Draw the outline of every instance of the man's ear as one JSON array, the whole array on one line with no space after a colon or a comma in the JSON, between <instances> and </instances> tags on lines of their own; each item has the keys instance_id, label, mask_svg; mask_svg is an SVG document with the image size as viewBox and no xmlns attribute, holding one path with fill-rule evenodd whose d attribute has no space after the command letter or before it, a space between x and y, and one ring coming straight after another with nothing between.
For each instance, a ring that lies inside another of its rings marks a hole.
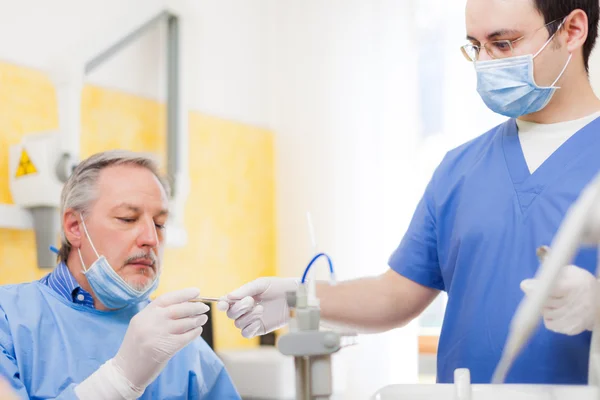
<instances>
[{"instance_id":1,"label":"man's ear","mask_svg":"<svg viewBox=\"0 0 600 400\"><path fill-rule=\"evenodd\" d=\"M588 35L588 19L586 13L580 9L576 9L567 18L563 28L567 35L566 42L569 53L573 53L577 50L583 47Z\"/></svg>"},{"instance_id":2,"label":"man's ear","mask_svg":"<svg viewBox=\"0 0 600 400\"><path fill-rule=\"evenodd\" d=\"M83 229L81 225L81 220L79 216L79 213L72 209L67 209L63 215L63 221L62 221L66 238L73 248L81 248L81 243Z\"/></svg>"}]
</instances>

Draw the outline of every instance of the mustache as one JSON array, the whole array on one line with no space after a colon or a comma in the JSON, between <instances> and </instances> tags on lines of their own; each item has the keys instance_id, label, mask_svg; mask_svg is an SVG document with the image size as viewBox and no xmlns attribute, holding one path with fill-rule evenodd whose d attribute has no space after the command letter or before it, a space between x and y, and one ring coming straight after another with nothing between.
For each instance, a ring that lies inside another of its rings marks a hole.
<instances>
[{"instance_id":1,"label":"mustache","mask_svg":"<svg viewBox=\"0 0 600 400\"><path fill-rule=\"evenodd\" d=\"M157 264L158 258L154 253L155 252L151 251L149 252L141 252L133 255L127 258L124 264L128 264L134 262L132 261L143 260L148 261L150 262L152 267L153 267Z\"/></svg>"}]
</instances>

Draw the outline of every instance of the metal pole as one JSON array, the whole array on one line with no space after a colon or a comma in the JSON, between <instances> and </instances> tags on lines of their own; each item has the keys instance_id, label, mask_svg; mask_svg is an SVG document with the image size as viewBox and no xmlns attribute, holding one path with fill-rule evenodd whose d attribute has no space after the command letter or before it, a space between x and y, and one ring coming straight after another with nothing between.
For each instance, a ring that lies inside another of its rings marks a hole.
<instances>
[{"instance_id":1,"label":"metal pole","mask_svg":"<svg viewBox=\"0 0 600 400\"><path fill-rule=\"evenodd\" d=\"M177 17L173 15L169 15L167 21L167 89L167 173L171 181L171 197L175 198L177 194L177 182L175 182L181 169L180 154L187 150L180 147L181 122L179 113L180 111L180 78L179 74L180 62L180 56L179 21Z\"/></svg>"},{"instance_id":2,"label":"metal pole","mask_svg":"<svg viewBox=\"0 0 600 400\"><path fill-rule=\"evenodd\" d=\"M123 48L146 32L151 27L158 23L166 17L170 15L167 11L163 11L150 20L134 29L133 31L102 51L90 60L86 62L84 69L85 74L87 74L118 52Z\"/></svg>"},{"instance_id":3,"label":"metal pole","mask_svg":"<svg viewBox=\"0 0 600 400\"><path fill-rule=\"evenodd\" d=\"M329 399L333 392L332 381L331 356L329 355L312 356L311 359L310 370L309 374L311 385L311 396L315 399Z\"/></svg>"},{"instance_id":4,"label":"metal pole","mask_svg":"<svg viewBox=\"0 0 600 400\"><path fill-rule=\"evenodd\" d=\"M166 89L167 101L167 174L171 180L171 197L175 198L177 189L176 178L181 168L180 153L186 150L180 146L181 123L179 114L181 105L180 90L180 26L178 17L166 11L162 11L146 22L138 26L126 35L85 63L84 73L88 74L129 44L134 41L155 25L166 21L167 27L166 63L167 85Z\"/></svg>"},{"instance_id":5,"label":"metal pole","mask_svg":"<svg viewBox=\"0 0 600 400\"><path fill-rule=\"evenodd\" d=\"M300 356L295 357L296 381L296 400L311 400L310 370L310 361L308 357Z\"/></svg>"}]
</instances>

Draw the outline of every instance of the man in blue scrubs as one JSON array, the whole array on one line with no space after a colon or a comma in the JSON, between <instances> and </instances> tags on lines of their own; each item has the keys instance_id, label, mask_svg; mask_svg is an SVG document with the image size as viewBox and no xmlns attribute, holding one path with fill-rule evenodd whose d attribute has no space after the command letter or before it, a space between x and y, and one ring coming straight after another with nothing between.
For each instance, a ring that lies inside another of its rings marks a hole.
<instances>
[{"instance_id":1,"label":"man in blue scrubs","mask_svg":"<svg viewBox=\"0 0 600 400\"><path fill-rule=\"evenodd\" d=\"M189 301L198 297L199 289L189 288L165 294L150 302L148 297L157 287L162 269L165 224L168 217L168 186L152 160L139 154L125 151L110 151L92 156L79 165L65 184L61 195L62 239L58 266L40 281L0 287L0 375L7 379L21 398L114 400L129 399L240 399L222 363L200 336L208 308L204 303Z\"/></svg>"},{"instance_id":2,"label":"man in blue scrubs","mask_svg":"<svg viewBox=\"0 0 600 400\"><path fill-rule=\"evenodd\" d=\"M600 101L593 93L587 74L589 57L597 36L599 0L468 0L466 8L467 44L461 49L477 75L477 90L488 107L510 119L481 136L449 152L436 170L418 206L407 232L389 261L390 270L380 276L341 283L334 287L317 285L323 319L356 327L383 331L406 324L421 313L442 290L448 292L448 302L438 352L438 382L452 382L455 368L469 368L473 383L488 383L499 360L513 314L522 297L521 283L534 276L539 265L535 249L550 243L567 211L582 189L600 169ZM566 293L552 293L558 300L547 311L545 319L510 371L506 382L522 383L582 384L587 382L590 335L587 324L573 327L566 317L571 313L569 302L560 299L573 298L580 288L596 281L586 270L595 271L596 251L588 250L577 255L575 273L564 273ZM219 304L246 337L264 334L285 325L288 318L284 293L297 287L296 279L262 278L247 284L228 295L231 305L224 301ZM369 299L356 310L355 299Z\"/></svg>"}]
</instances>

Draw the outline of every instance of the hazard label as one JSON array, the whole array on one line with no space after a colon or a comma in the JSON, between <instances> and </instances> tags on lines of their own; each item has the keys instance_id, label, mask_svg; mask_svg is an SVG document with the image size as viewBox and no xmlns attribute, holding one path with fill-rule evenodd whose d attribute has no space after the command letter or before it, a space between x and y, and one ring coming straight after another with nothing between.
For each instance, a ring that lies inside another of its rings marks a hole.
<instances>
[{"instance_id":1,"label":"hazard label","mask_svg":"<svg viewBox=\"0 0 600 400\"><path fill-rule=\"evenodd\" d=\"M18 167L16 173L16 178L28 175L37 173L37 169L29 157L25 149L23 149L20 158Z\"/></svg>"}]
</instances>

